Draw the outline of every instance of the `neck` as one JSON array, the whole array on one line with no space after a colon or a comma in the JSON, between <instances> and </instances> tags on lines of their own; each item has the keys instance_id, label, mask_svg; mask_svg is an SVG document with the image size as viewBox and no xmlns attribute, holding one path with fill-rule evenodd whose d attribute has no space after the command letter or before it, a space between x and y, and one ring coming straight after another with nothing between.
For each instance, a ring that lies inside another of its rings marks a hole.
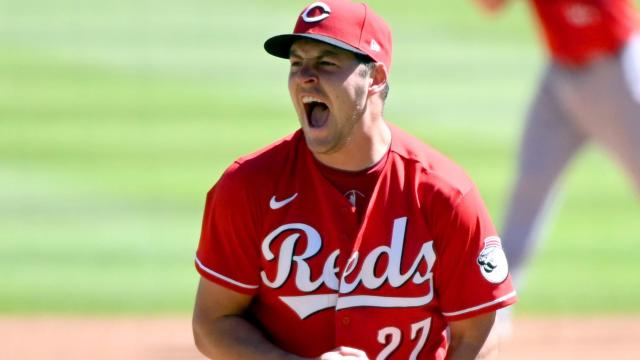
<instances>
[{"instance_id":1,"label":"neck","mask_svg":"<svg viewBox=\"0 0 640 360\"><path fill-rule=\"evenodd\" d=\"M335 153L327 154L314 154L317 160L326 165L337 169L349 171L358 171L370 167L382 159L388 150L391 142L391 131L383 118L380 116L373 119L361 119L353 130L353 134L344 147Z\"/></svg>"}]
</instances>

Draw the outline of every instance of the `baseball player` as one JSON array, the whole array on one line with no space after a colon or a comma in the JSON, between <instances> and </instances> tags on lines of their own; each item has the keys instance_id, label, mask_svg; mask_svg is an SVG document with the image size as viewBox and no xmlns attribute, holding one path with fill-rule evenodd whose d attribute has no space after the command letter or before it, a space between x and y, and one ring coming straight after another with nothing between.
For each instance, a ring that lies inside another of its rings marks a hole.
<instances>
[{"instance_id":1,"label":"baseball player","mask_svg":"<svg viewBox=\"0 0 640 360\"><path fill-rule=\"evenodd\" d=\"M550 58L537 93L529 111L520 149L518 173L509 204L503 232L505 251L517 284L521 281L523 268L540 239L539 234L558 179L573 157L583 145L591 140L600 145L626 170L638 190L640 190L640 42L634 9L630 0L531 0L530 3L541 27L547 45ZM508 0L475 0L489 11L497 11L503 8ZM508 313L501 312L506 323L498 326L508 328Z\"/></svg>"},{"instance_id":2,"label":"baseball player","mask_svg":"<svg viewBox=\"0 0 640 360\"><path fill-rule=\"evenodd\" d=\"M640 191L640 42L634 9L630 0L532 0L531 2L545 36L551 58L529 112L521 145L517 178L510 202L503 234L505 248L514 276L518 279L524 262L534 248L547 205L553 198L553 190L557 180L572 158L585 143L592 140L603 147L626 171ZM503 7L507 0L476 0L493 12Z\"/></svg>"},{"instance_id":3,"label":"baseball player","mask_svg":"<svg viewBox=\"0 0 640 360\"><path fill-rule=\"evenodd\" d=\"M272 37L264 43L267 53L290 60L289 90L301 129L250 155L242 157L229 166L207 196L202 233L194 264L201 276L194 312L193 326L195 342L202 354L215 359L474 359L494 322L495 311L516 302L504 252L477 188L459 167L420 141L383 120L383 107L387 92L392 50L390 27L368 5L342 0L324 0L307 5L299 15L293 33Z\"/></svg>"}]
</instances>

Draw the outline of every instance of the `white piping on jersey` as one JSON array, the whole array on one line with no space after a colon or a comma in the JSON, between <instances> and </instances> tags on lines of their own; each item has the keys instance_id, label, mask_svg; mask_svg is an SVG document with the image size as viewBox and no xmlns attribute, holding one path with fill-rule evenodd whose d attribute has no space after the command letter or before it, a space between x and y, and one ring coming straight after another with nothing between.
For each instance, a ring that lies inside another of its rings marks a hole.
<instances>
[{"instance_id":1,"label":"white piping on jersey","mask_svg":"<svg viewBox=\"0 0 640 360\"><path fill-rule=\"evenodd\" d=\"M206 272L211 275L230 283L243 288L252 289L257 289L259 286L250 285L244 284L227 277L212 270L203 265L197 257L195 257L195 260L198 266L199 267Z\"/></svg>"},{"instance_id":2,"label":"white piping on jersey","mask_svg":"<svg viewBox=\"0 0 640 360\"><path fill-rule=\"evenodd\" d=\"M514 291L510 293L495 300L476 306L458 311L446 313L443 312L443 315L448 317L460 315L490 306L508 299L513 297L516 295L516 291Z\"/></svg>"}]
</instances>

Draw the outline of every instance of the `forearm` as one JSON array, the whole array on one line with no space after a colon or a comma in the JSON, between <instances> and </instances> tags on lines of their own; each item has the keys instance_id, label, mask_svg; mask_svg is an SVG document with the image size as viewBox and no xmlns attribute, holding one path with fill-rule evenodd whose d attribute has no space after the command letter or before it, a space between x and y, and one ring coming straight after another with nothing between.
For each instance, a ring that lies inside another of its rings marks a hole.
<instances>
[{"instance_id":1,"label":"forearm","mask_svg":"<svg viewBox=\"0 0 640 360\"><path fill-rule=\"evenodd\" d=\"M471 360L475 359L479 353L489 334L493 325L495 317L495 312L491 312L467 319L456 321L450 323L450 345L448 349L446 359L449 360Z\"/></svg>"},{"instance_id":2,"label":"forearm","mask_svg":"<svg viewBox=\"0 0 640 360\"><path fill-rule=\"evenodd\" d=\"M446 360L472 360L476 358L482 346L482 343L468 342L460 341L456 343L452 342L449 347L447 353Z\"/></svg>"},{"instance_id":3,"label":"forearm","mask_svg":"<svg viewBox=\"0 0 640 360\"><path fill-rule=\"evenodd\" d=\"M193 327L195 343L198 349L202 354L211 359L235 359L258 360L301 360L302 358L286 352L282 350L267 340L264 336L261 331L240 316L223 316L211 321L205 322L195 322Z\"/></svg>"}]
</instances>

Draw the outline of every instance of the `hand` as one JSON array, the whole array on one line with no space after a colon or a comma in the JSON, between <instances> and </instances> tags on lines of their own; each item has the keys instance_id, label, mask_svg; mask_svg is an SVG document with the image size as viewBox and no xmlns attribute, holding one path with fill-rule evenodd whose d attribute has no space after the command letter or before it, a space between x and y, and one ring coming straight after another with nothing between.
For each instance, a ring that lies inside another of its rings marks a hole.
<instances>
[{"instance_id":1,"label":"hand","mask_svg":"<svg viewBox=\"0 0 640 360\"><path fill-rule=\"evenodd\" d=\"M365 352L361 350L353 348L341 346L333 350L334 351L327 352L321 355L318 360L369 360Z\"/></svg>"},{"instance_id":2,"label":"hand","mask_svg":"<svg viewBox=\"0 0 640 360\"><path fill-rule=\"evenodd\" d=\"M476 3L481 7L489 12L494 13L502 9L505 5L508 0L475 0Z\"/></svg>"}]
</instances>

